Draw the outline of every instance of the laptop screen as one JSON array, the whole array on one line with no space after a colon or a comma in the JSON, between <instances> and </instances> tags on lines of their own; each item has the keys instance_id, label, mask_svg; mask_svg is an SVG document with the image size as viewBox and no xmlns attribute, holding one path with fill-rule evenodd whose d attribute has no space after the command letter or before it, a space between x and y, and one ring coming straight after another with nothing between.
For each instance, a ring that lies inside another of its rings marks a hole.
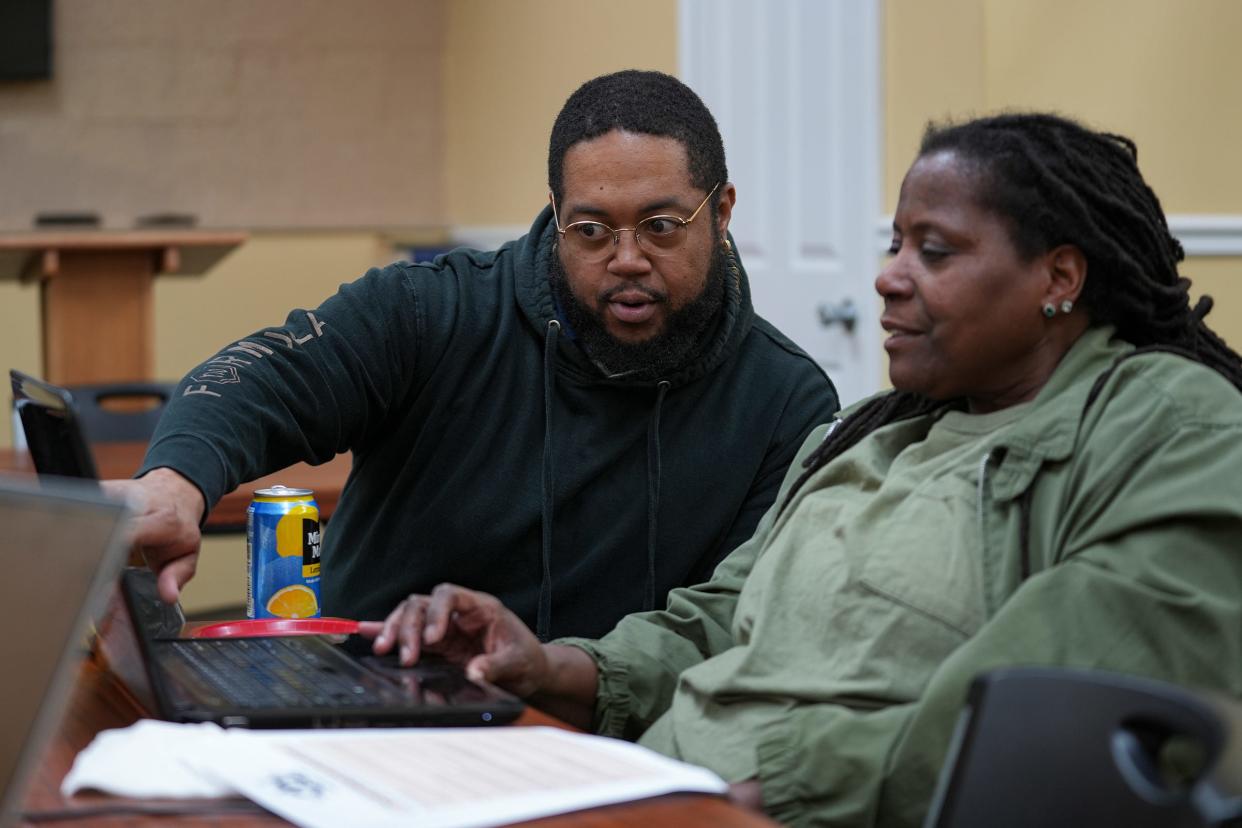
<instances>
[{"instance_id":1,"label":"laptop screen","mask_svg":"<svg viewBox=\"0 0 1242 828\"><path fill-rule=\"evenodd\" d=\"M0 822L7 822L18 805L25 770L40 754L44 739L57 724L77 663L83 652L87 624L102 607L102 603L125 558L126 546L122 538L124 507L78 485L44 483L36 490L13 478L0 478L0 628L0 661L8 665L3 686L4 715L0 717L0 789L4 791Z\"/></svg>"},{"instance_id":2,"label":"laptop screen","mask_svg":"<svg viewBox=\"0 0 1242 828\"><path fill-rule=\"evenodd\" d=\"M16 370L10 370L13 404L35 467L39 474L78 478L93 479L97 477L96 468L76 414L72 397L65 389L49 384Z\"/></svg>"}]
</instances>

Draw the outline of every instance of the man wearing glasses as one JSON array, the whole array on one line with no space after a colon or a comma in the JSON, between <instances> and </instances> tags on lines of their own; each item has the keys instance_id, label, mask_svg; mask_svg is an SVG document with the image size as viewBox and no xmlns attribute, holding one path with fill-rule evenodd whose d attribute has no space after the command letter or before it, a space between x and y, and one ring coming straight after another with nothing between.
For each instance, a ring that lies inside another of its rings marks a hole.
<instances>
[{"instance_id":1,"label":"man wearing glasses","mask_svg":"<svg viewBox=\"0 0 1242 828\"><path fill-rule=\"evenodd\" d=\"M312 310L294 310L283 324L229 345L184 378L154 437L138 480L110 483L114 490L135 492L144 505L135 529L169 601L192 575L204 509L233 487L297 461L319 462L352 450L354 468L324 538L322 613L379 620L406 597L447 581L496 594L542 637L602 635L628 612L661 607L670 588L707 580L719 559L750 536L807 432L836 413L837 399L829 380L811 359L753 311L745 272L726 235L737 191L727 179L723 145L713 117L690 88L661 73L628 71L593 79L572 94L553 125L549 155L549 202L526 235L491 252L457 249L428 264L402 263L371 271Z\"/></svg>"}]
</instances>

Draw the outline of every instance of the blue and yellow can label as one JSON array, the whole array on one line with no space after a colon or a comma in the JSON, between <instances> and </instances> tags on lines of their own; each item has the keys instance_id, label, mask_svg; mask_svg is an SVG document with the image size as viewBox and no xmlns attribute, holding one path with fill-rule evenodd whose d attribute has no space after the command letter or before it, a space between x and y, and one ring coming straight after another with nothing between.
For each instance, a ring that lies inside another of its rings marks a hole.
<instances>
[{"instance_id":1,"label":"blue and yellow can label","mask_svg":"<svg viewBox=\"0 0 1242 828\"><path fill-rule=\"evenodd\" d=\"M307 618L320 616L321 534L318 507L310 490L276 486L257 491L247 511L247 615L251 618Z\"/></svg>"}]
</instances>

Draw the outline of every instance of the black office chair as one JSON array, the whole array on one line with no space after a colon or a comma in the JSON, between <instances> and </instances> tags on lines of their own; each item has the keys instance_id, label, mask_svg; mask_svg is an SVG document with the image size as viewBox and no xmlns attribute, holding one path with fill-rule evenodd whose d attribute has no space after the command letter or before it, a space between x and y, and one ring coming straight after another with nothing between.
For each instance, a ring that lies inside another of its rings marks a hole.
<instances>
[{"instance_id":1,"label":"black office chair","mask_svg":"<svg viewBox=\"0 0 1242 828\"><path fill-rule=\"evenodd\" d=\"M110 383L66 386L76 405L78 415L89 443L145 441L150 438L176 386L174 383L154 382L114 382Z\"/></svg>"},{"instance_id":2,"label":"black office chair","mask_svg":"<svg viewBox=\"0 0 1242 828\"><path fill-rule=\"evenodd\" d=\"M982 675L972 684L924 828L1075 826L1123 826L1127 828L1242 825L1242 798L1238 797L1240 724L1236 704L1161 682L1102 672L1043 668L1010 668Z\"/></svg>"}]
</instances>

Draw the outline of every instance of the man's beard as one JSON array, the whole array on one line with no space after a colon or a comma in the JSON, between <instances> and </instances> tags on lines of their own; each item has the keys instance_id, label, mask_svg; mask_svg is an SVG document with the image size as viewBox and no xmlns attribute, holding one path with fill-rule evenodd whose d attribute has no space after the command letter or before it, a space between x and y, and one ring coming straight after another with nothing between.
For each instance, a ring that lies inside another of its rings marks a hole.
<instances>
[{"instance_id":1,"label":"man's beard","mask_svg":"<svg viewBox=\"0 0 1242 828\"><path fill-rule=\"evenodd\" d=\"M551 257L549 279L557 300L580 344L587 354L608 376L641 379L656 379L676 371L701 347L703 336L717 319L725 300L725 289L728 261L718 240L714 245L703 291L686 305L668 314L663 330L646 340L632 343L620 340L609 333L603 319L604 310L581 301L570 288L568 276L556 252ZM642 287L643 292L659 301L667 302L667 295ZM627 282L621 287L633 287L636 282Z\"/></svg>"}]
</instances>

